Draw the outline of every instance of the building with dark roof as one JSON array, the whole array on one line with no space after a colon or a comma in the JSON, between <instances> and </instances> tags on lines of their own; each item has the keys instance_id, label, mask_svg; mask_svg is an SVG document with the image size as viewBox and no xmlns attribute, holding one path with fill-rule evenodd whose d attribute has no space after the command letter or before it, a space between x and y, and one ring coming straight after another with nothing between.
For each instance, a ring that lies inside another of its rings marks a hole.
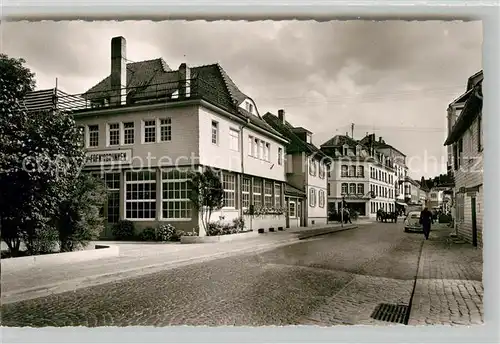
<instances>
[{"instance_id":1,"label":"building with dark roof","mask_svg":"<svg viewBox=\"0 0 500 344\"><path fill-rule=\"evenodd\" d=\"M103 176L109 186L110 196L106 212L111 223L123 219L134 221L139 228L161 223L169 223L188 232L199 226L201 235L205 235L198 215L188 198L187 182L190 171L211 167L220 171L225 193L224 209L213 214L211 220L229 222L241 216L249 229L285 227L284 195L285 187L284 150L289 141L263 120L254 101L240 90L219 63L200 66L188 66L184 63L174 70L162 59L129 63L126 56L126 40L122 37L114 37L111 42L111 70L109 75L85 92L76 96L58 97L58 104L74 115L76 121L84 130L88 158L86 169ZM260 215L250 221L251 213Z\"/></svg>"},{"instance_id":2,"label":"building with dark roof","mask_svg":"<svg viewBox=\"0 0 500 344\"><path fill-rule=\"evenodd\" d=\"M394 182L396 207L403 212L407 206L407 199L411 198L410 192L411 188L407 178L408 176L408 168L406 164L406 155L391 145L385 142L382 136L377 139L374 133L368 134L368 133L364 138L360 140L361 143L371 147L372 151L377 152L374 154L382 155L391 162L387 165L393 168L396 176Z\"/></svg>"},{"instance_id":3,"label":"building with dark roof","mask_svg":"<svg viewBox=\"0 0 500 344\"><path fill-rule=\"evenodd\" d=\"M468 78L466 92L449 104L447 113L448 119L448 136L444 143L448 148L448 172L453 178L454 182L453 193L451 197L452 209L452 214L457 235L467 241L482 247L483 215L484 204L483 191L483 151L484 147L482 115L483 97L482 89L483 77L483 70Z\"/></svg>"},{"instance_id":4,"label":"building with dark roof","mask_svg":"<svg viewBox=\"0 0 500 344\"><path fill-rule=\"evenodd\" d=\"M289 210L287 220L287 226L291 227L304 226L308 226L327 223L327 172L330 160L321 150L312 143L312 133L308 130L302 127L293 127L286 119L284 110L280 109L277 116L269 112L262 117L271 126L289 140L286 149L285 169L288 188L285 188L285 199Z\"/></svg>"},{"instance_id":5,"label":"building with dark roof","mask_svg":"<svg viewBox=\"0 0 500 344\"><path fill-rule=\"evenodd\" d=\"M321 150L333 160L332 167L328 176L328 198L330 211L339 211L343 206L356 211L362 216L369 217L376 217L377 211L381 209L388 212L396 211L395 196L395 173L392 160L381 152L377 150L376 146L365 140L357 140L347 135L336 135L321 145Z\"/></svg>"}]
</instances>

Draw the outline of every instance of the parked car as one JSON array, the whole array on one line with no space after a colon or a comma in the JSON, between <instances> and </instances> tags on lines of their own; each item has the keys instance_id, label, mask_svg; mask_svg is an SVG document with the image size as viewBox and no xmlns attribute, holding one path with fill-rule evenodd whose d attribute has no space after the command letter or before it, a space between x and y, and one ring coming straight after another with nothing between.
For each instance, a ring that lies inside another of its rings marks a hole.
<instances>
[{"instance_id":1,"label":"parked car","mask_svg":"<svg viewBox=\"0 0 500 344\"><path fill-rule=\"evenodd\" d=\"M407 214L407 215L404 221L404 231L407 232L423 232L423 228L421 224L420 223L420 212L416 211L412 211Z\"/></svg>"}]
</instances>

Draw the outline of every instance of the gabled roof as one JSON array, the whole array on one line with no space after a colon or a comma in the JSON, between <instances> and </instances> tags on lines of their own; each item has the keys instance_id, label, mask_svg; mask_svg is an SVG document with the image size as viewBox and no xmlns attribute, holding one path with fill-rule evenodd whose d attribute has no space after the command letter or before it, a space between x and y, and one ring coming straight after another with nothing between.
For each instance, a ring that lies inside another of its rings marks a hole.
<instances>
[{"instance_id":1,"label":"gabled roof","mask_svg":"<svg viewBox=\"0 0 500 344\"><path fill-rule=\"evenodd\" d=\"M371 145L369 144L371 143L376 150L381 149L391 149L406 157L406 155L391 145L387 144L385 141L381 142L374 139L370 141L370 137L374 138L373 134L369 134L364 137L364 138L360 140L361 143L367 146Z\"/></svg>"},{"instance_id":2,"label":"gabled roof","mask_svg":"<svg viewBox=\"0 0 500 344\"><path fill-rule=\"evenodd\" d=\"M262 117L266 122L277 131L289 140L289 144L287 146L287 153L293 154L294 153L304 153L313 155L319 159L325 158L329 157L318 148L314 144L306 142L294 133L294 127L288 122L282 123L277 116L274 115L268 112Z\"/></svg>"},{"instance_id":3,"label":"gabled roof","mask_svg":"<svg viewBox=\"0 0 500 344\"><path fill-rule=\"evenodd\" d=\"M346 145L346 144L351 147L355 147L358 145L364 146L362 144L355 140L345 135L336 135L324 143L319 147L323 148L336 147L340 147Z\"/></svg>"},{"instance_id":4,"label":"gabled roof","mask_svg":"<svg viewBox=\"0 0 500 344\"><path fill-rule=\"evenodd\" d=\"M450 107L457 104L461 104L467 101L467 100L472 93L472 92L474 88L478 83L482 82L483 76L483 70L481 70L476 73L468 78L466 89L465 93L462 94L454 100L449 104Z\"/></svg>"},{"instance_id":5,"label":"gabled roof","mask_svg":"<svg viewBox=\"0 0 500 344\"><path fill-rule=\"evenodd\" d=\"M467 90L469 90L473 88L480 82L482 82L484 76L483 74L483 70L480 70L468 78L467 86Z\"/></svg>"},{"instance_id":6,"label":"gabled roof","mask_svg":"<svg viewBox=\"0 0 500 344\"><path fill-rule=\"evenodd\" d=\"M130 63L127 64L127 89L129 92L134 89L136 98L156 92L166 92L166 94L173 94L177 89L177 82L179 78L178 70L172 70L161 57L157 59ZM191 75L192 79L200 79L206 84L210 86L215 94L220 97L225 97L224 101L239 106L246 98L252 99L241 91L219 63L194 67L190 67ZM111 89L111 76L109 75L83 94L89 99L98 98L109 93Z\"/></svg>"},{"instance_id":7,"label":"gabled roof","mask_svg":"<svg viewBox=\"0 0 500 344\"><path fill-rule=\"evenodd\" d=\"M450 103L449 106L452 106L456 104L461 104L465 102L468 98L472 92L472 89L467 90L465 93L461 95Z\"/></svg>"},{"instance_id":8,"label":"gabled roof","mask_svg":"<svg viewBox=\"0 0 500 344\"><path fill-rule=\"evenodd\" d=\"M219 63L207 65L190 67L191 79L198 79L200 83L199 86L210 90L204 96L222 108L226 109L240 118L283 139L283 135L275 130L259 117L252 114L245 110L237 107L247 99L252 99L242 92ZM130 63L127 64L127 90L129 95L135 100L142 100L157 94L168 95L174 94L178 90L179 70L172 70L162 58L157 59ZM109 75L82 95L88 99L97 99L109 97L111 89L111 77Z\"/></svg>"},{"instance_id":9,"label":"gabled roof","mask_svg":"<svg viewBox=\"0 0 500 344\"><path fill-rule=\"evenodd\" d=\"M460 115L453 126L444 144L446 146L455 143L471 125L481 112L483 104L482 97L482 83L483 79L481 78L478 83L474 87L472 93L469 98L468 98Z\"/></svg>"}]
</instances>

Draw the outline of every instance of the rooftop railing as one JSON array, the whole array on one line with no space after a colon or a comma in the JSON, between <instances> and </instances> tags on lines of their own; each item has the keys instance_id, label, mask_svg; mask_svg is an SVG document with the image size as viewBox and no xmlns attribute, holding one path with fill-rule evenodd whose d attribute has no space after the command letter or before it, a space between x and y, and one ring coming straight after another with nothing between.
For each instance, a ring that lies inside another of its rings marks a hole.
<instances>
[{"instance_id":1,"label":"rooftop railing","mask_svg":"<svg viewBox=\"0 0 500 344\"><path fill-rule=\"evenodd\" d=\"M233 109L234 105L228 95L220 91L212 84L200 78L189 79L155 84L146 84L142 86L130 87L118 89L104 88L98 91L84 93L71 95L62 95L57 98L57 108L61 110L77 113L94 110L117 108L149 104L175 102L198 99L203 99L219 107L229 110Z\"/></svg>"}]
</instances>

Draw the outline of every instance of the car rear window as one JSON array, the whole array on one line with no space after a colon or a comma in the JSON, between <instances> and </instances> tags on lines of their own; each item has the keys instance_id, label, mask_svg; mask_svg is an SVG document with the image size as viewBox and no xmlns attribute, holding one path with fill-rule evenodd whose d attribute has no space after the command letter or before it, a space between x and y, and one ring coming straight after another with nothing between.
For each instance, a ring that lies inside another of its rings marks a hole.
<instances>
[{"instance_id":1,"label":"car rear window","mask_svg":"<svg viewBox=\"0 0 500 344\"><path fill-rule=\"evenodd\" d=\"M412 219L419 218L419 215L417 214L412 214L410 215Z\"/></svg>"}]
</instances>

